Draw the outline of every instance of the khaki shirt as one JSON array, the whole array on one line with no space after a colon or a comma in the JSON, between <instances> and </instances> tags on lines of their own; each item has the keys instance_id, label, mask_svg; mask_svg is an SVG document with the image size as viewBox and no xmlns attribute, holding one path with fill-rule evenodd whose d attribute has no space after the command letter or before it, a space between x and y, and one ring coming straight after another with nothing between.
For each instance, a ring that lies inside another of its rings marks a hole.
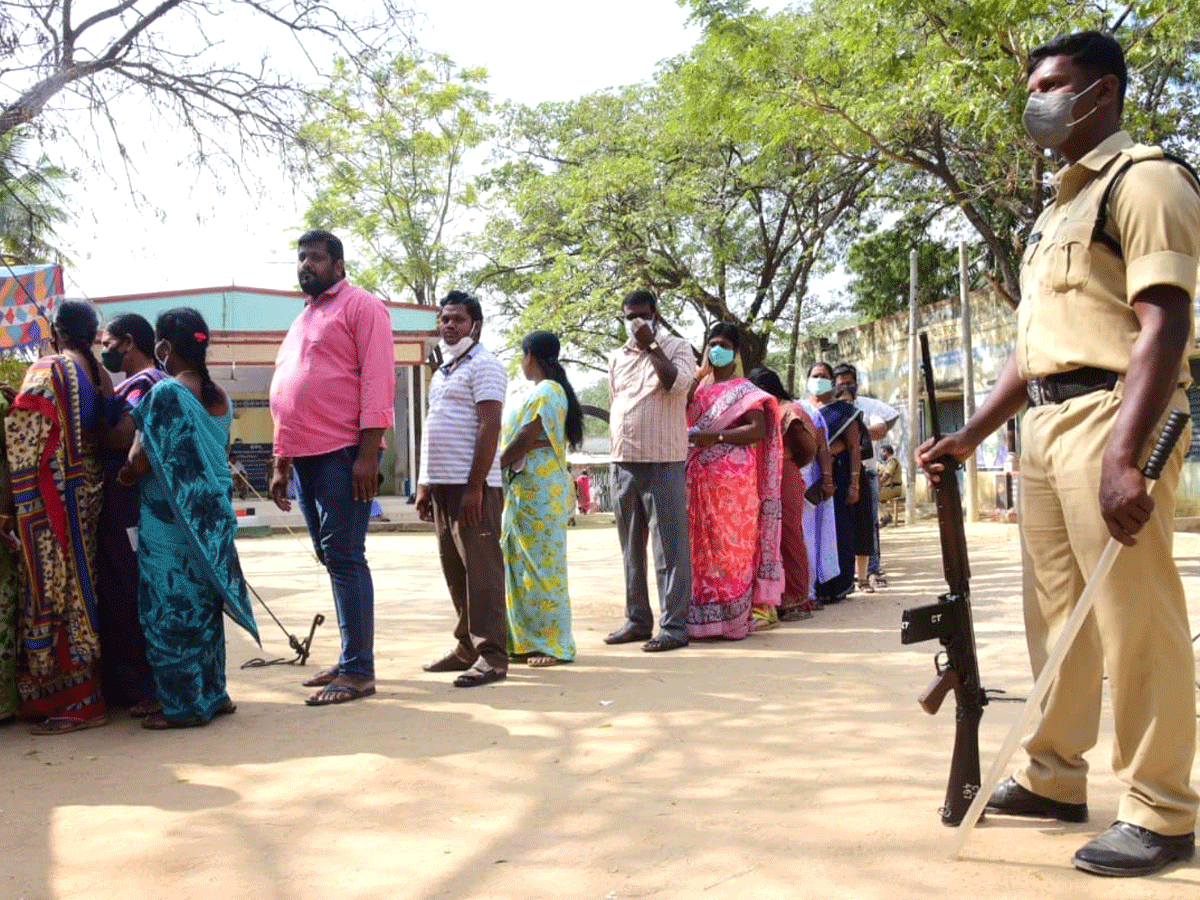
<instances>
[{"instance_id":1,"label":"khaki shirt","mask_svg":"<svg viewBox=\"0 0 1200 900\"><path fill-rule=\"evenodd\" d=\"M1080 161L1056 173L1057 197L1036 222L1022 262L1016 357L1020 375L1027 379L1092 366L1125 374L1140 325L1130 300L1152 285L1176 285L1194 297L1200 258L1200 193L1195 182L1183 167L1164 159L1142 160L1129 167L1109 199L1107 230L1122 246L1123 260L1091 238L1102 194L1121 150L1135 146L1123 130L1103 141ZM1180 384L1189 384L1190 376L1186 358L1182 359Z\"/></svg>"},{"instance_id":2,"label":"khaki shirt","mask_svg":"<svg viewBox=\"0 0 1200 900\"><path fill-rule=\"evenodd\" d=\"M687 340L668 335L655 337L661 349L675 366L677 374L670 390L663 389L649 352L629 341L611 356L609 369L611 402L610 416L611 457L614 461L636 463L680 462L686 458L688 447L686 408L687 396L696 375L695 357Z\"/></svg>"}]
</instances>

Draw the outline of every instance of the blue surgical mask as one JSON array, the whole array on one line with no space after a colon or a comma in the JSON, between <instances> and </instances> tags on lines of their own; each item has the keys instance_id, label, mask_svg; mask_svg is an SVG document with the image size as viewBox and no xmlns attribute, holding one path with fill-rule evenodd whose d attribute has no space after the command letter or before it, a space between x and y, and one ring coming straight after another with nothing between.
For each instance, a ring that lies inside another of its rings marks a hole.
<instances>
[{"instance_id":1,"label":"blue surgical mask","mask_svg":"<svg viewBox=\"0 0 1200 900\"><path fill-rule=\"evenodd\" d=\"M709 360L715 368L722 368L732 363L735 356L733 349L718 345L709 348L708 354Z\"/></svg>"},{"instance_id":2,"label":"blue surgical mask","mask_svg":"<svg viewBox=\"0 0 1200 900\"><path fill-rule=\"evenodd\" d=\"M807 381L807 388L810 395L817 396L823 395L832 391L833 383L831 379L823 377L809 377Z\"/></svg>"}]
</instances>

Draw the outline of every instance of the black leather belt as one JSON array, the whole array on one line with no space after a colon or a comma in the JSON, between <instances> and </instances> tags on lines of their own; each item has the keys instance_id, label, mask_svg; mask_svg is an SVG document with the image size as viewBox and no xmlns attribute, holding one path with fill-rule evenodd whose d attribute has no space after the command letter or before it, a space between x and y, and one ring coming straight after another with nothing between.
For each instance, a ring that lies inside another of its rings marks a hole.
<instances>
[{"instance_id":1,"label":"black leather belt","mask_svg":"<svg viewBox=\"0 0 1200 900\"><path fill-rule=\"evenodd\" d=\"M1097 391L1114 389L1120 377L1118 373L1094 367L1084 367L1066 372L1030 379L1026 383L1027 392L1031 406L1059 404L1083 395Z\"/></svg>"}]
</instances>

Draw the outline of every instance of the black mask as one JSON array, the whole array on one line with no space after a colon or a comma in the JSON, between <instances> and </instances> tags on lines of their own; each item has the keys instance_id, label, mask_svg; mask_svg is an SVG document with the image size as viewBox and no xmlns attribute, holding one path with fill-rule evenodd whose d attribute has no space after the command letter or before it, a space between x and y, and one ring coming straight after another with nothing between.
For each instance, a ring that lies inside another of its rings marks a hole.
<instances>
[{"instance_id":1,"label":"black mask","mask_svg":"<svg viewBox=\"0 0 1200 900\"><path fill-rule=\"evenodd\" d=\"M125 353L116 347L112 347L101 352L101 361L105 368L111 372L118 372L122 371L123 358Z\"/></svg>"}]
</instances>

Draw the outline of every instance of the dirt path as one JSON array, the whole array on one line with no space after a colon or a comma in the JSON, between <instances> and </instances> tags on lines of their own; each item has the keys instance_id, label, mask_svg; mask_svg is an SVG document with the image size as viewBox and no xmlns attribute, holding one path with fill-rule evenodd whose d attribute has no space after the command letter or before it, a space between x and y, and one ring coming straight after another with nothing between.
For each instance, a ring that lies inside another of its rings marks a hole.
<instances>
[{"instance_id":1,"label":"dirt path","mask_svg":"<svg viewBox=\"0 0 1200 900\"><path fill-rule=\"evenodd\" d=\"M1084 876L1069 865L1074 850L1114 818L1120 787L1109 771L1110 720L1093 754L1092 825L995 820L980 827L959 862L944 856L950 832L938 821L953 734L952 705L930 718L914 702L932 675L932 646L899 644L899 612L943 591L935 531L921 526L883 532L891 589L829 607L814 618L738 642L652 655L600 641L621 618L620 556L611 526L573 529L569 547L578 662L541 671L515 665L507 682L475 690L454 689L449 676L423 674L419 665L449 647L450 615L431 534L372 534L367 545L377 580L378 697L339 708L307 709L299 680L335 658L337 643L326 583L301 541L286 536L240 543L249 579L289 627L303 637L314 612L326 613L309 667L237 668L260 651L239 631L229 631L229 685L240 711L203 729L149 734L129 719L61 738L34 738L20 725L0 728L7 777L0 793L0 830L8 862L0 881L0 898L169 898L173 900L364 898L866 898L997 897L1180 898L1200 889L1200 866L1187 866L1132 884ZM1030 684L1020 620L1016 533L1008 526L979 525L970 529L974 610L984 684L1022 698ZM981 734L985 771L1019 707L994 702L986 711ZM1178 552L1192 599L1193 621L1200 624L1200 536L1180 534ZM259 607L266 656L287 656L286 640Z\"/></svg>"}]
</instances>

